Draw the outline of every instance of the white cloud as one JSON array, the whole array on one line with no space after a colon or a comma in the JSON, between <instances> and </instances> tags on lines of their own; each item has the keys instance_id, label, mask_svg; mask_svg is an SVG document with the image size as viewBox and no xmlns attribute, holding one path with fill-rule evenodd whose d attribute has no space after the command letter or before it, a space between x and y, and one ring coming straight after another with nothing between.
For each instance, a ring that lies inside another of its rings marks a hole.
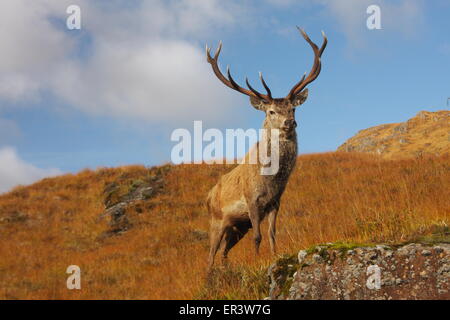
<instances>
[{"instance_id":1,"label":"white cloud","mask_svg":"<svg viewBox=\"0 0 450 320\"><path fill-rule=\"evenodd\" d=\"M53 27L47 17L55 12L51 1L41 1L8 0L0 2L0 38L2 42L2 52L0 62L0 97L9 100L16 101L34 97L37 92L45 84L45 80L52 72L66 57L73 42L65 37L63 31Z\"/></svg>"},{"instance_id":2,"label":"white cloud","mask_svg":"<svg viewBox=\"0 0 450 320\"><path fill-rule=\"evenodd\" d=\"M9 147L0 148L0 193L5 192L18 185L29 184L46 177L61 174L61 171L57 169L40 169L26 162L19 157L14 149Z\"/></svg>"},{"instance_id":3,"label":"white cloud","mask_svg":"<svg viewBox=\"0 0 450 320\"><path fill-rule=\"evenodd\" d=\"M192 1L188 0L172 1L155 0L128 4L117 2L96 2L84 0L77 1L81 9L82 31L65 31L66 8L72 1L50 1L5 0L0 2L0 37L2 41L2 58L0 62L0 99L14 101L39 98L42 92L49 92L73 106L89 113L145 119L151 122L179 122L188 116L206 120L221 120L226 113L230 114L237 95L226 89L214 78L206 60L202 42L210 33L237 26L245 17L245 8L231 1L209 0ZM83 47L89 46L89 52L83 59L73 53Z\"/></svg>"},{"instance_id":4,"label":"white cloud","mask_svg":"<svg viewBox=\"0 0 450 320\"><path fill-rule=\"evenodd\" d=\"M87 112L124 117L138 117L150 120L170 122L176 120L195 117L205 120L216 117L220 119L226 110L223 106L232 104L231 92L227 90L213 77L212 72L204 57L197 48L186 42L180 41L166 41L162 40L140 47L136 52L122 46L109 43L103 43L97 48L96 54L85 67L81 67L77 64L68 65L60 69L53 79L52 87L68 101Z\"/></svg>"}]
</instances>

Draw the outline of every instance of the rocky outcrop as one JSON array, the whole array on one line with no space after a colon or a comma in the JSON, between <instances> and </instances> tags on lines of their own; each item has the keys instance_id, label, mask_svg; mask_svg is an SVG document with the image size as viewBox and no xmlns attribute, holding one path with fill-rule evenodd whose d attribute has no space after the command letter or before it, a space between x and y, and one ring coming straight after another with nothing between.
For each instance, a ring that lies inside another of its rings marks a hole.
<instances>
[{"instance_id":1,"label":"rocky outcrop","mask_svg":"<svg viewBox=\"0 0 450 320\"><path fill-rule=\"evenodd\" d=\"M401 246L388 246L384 245L370 246L352 246L340 244L331 244L300 251L297 256L286 256L269 267L270 289L270 299L286 299L293 300L316 299L366 299L370 300L391 299L450 299L450 243L439 243L432 245L426 245L418 243L413 243Z\"/></svg>"},{"instance_id":2,"label":"rocky outcrop","mask_svg":"<svg viewBox=\"0 0 450 320\"><path fill-rule=\"evenodd\" d=\"M99 218L110 217L109 225L109 229L100 235L100 238L103 238L122 233L128 230L133 225L127 214L127 210L134 207L140 202L148 200L152 198L157 194L161 192L164 186L163 173L170 168L163 166L147 177L143 179L124 175L120 177L115 181L106 185L103 193L105 210Z\"/></svg>"},{"instance_id":3,"label":"rocky outcrop","mask_svg":"<svg viewBox=\"0 0 450 320\"><path fill-rule=\"evenodd\" d=\"M360 152L377 154L384 158L389 159L407 157L417 157L427 155L437 155L450 154L450 111L445 110L435 112L421 111L414 117L403 123L385 124L373 127L359 131L356 135L349 139L337 149L337 151L350 152Z\"/></svg>"}]
</instances>

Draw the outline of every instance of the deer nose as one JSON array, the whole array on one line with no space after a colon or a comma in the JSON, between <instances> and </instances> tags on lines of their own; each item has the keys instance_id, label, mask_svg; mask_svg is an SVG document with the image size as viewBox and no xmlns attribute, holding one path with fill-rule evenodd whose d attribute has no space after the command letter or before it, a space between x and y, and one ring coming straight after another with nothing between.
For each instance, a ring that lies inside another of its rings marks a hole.
<instances>
[{"instance_id":1,"label":"deer nose","mask_svg":"<svg viewBox=\"0 0 450 320\"><path fill-rule=\"evenodd\" d=\"M293 119L288 119L284 121L284 126L289 127L296 127L297 125L296 121Z\"/></svg>"}]
</instances>

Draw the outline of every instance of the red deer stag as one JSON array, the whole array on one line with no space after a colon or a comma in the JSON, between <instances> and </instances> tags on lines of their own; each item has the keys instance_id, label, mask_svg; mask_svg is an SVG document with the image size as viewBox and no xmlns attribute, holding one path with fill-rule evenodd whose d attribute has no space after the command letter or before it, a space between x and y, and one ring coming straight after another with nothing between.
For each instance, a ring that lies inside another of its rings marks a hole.
<instances>
[{"instance_id":1,"label":"red deer stag","mask_svg":"<svg viewBox=\"0 0 450 320\"><path fill-rule=\"evenodd\" d=\"M259 141L246 155L243 162L228 173L222 176L219 181L210 191L207 198L207 208L211 216L210 239L209 268L213 266L215 256L224 237L223 263L227 258L228 253L243 237L251 227L254 231L254 241L257 255L262 237L260 227L262 221L267 215L269 220L269 240L272 253L276 253L275 244L276 220L281 198L297 158L297 142L295 114L295 107L304 103L308 95L307 85L314 81L318 76L321 70L321 56L327 44L327 38L323 32L323 43L320 48L313 42L303 30L297 27L305 40L309 43L314 53L314 64L308 76L304 75L300 81L293 86L286 98L273 98L270 90L260 72L260 79L267 94L260 93L252 87L246 78L247 89L240 86L235 82L228 69L226 78L221 72L218 66L218 59L222 46L220 42L213 59L210 53L211 49L206 47L207 61L211 64L213 71L219 80L228 87L246 95L250 97L250 102L253 107L264 112L266 116L263 125L263 129L270 130L275 129L279 130L278 143L279 169L274 175L260 175L262 163L249 164L248 160L253 152L257 152ZM271 135L265 135L266 143L270 145Z\"/></svg>"}]
</instances>

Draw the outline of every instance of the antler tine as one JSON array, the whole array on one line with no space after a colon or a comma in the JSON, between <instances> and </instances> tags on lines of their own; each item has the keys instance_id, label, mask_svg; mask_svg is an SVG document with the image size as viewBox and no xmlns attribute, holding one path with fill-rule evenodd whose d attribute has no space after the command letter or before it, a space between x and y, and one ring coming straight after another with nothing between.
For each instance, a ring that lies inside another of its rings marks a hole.
<instances>
[{"instance_id":1,"label":"antler tine","mask_svg":"<svg viewBox=\"0 0 450 320\"><path fill-rule=\"evenodd\" d=\"M259 92L252 87L249 82L247 76L245 82L246 80L246 83L247 87L256 95L260 98L263 99L264 99Z\"/></svg>"},{"instance_id":2,"label":"antler tine","mask_svg":"<svg viewBox=\"0 0 450 320\"><path fill-rule=\"evenodd\" d=\"M217 60L221 51L222 47L222 41L219 41L219 44L214 55L214 58L211 57L211 48L207 46L209 45L207 43L206 46L206 50L207 60L209 63L213 63L214 61L217 65Z\"/></svg>"},{"instance_id":3,"label":"antler tine","mask_svg":"<svg viewBox=\"0 0 450 320\"><path fill-rule=\"evenodd\" d=\"M327 43L327 38L324 32L322 30L322 34L324 38L323 44L320 48L313 42L311 40L304 30L296 26L305 40L309 43L313 50L314 54L314 63L312 68L310 72L306 78L305 77L306 73L300 81L292 88L287 97L288 99L292 99L295 95L302 91L306 86L317 78L320 73L321 69L321 56L326 47Z\"/></svg>"},{"instance_id":4,"label":"antler tine","mask_svg":"<svg viewBox=\"0 0 450 320\"><path fill-rule=\"evenodd\" d=\"M261 94L250 86L247 79L247 84L250 90L243 88L232 78L229 67L227 67L227 78L222 73L218 65L218 58L220 54L222 47L222 42L220 41L217 49L213 57L211 57L211 49L206 44L206 54L208 63L210 63L215 74L220 81L230 88L249 96L253 96L268 101L272 100L270 92L266 86L265 87L268 93L268 95Z\"/></svg>"},{"instance_id":5,"label":"antler tine","mask_svg":"<svg viewBox=\"0 0 450 320\"><path fill-rule=\"evenodd\" d=\"M222 41L219 41L219 44L217 50L216 48L216 52L214 56L214 59L217 60L221 51L222 47Z\"/></svg>"},{"instance_id":6,"label":"antler tine","mask_svg":"<svg viewBox=\"0 0 450 320\"><path fill-rule=\"evenodd\" d=\"M264 79L262 75L262 72L259 72L259 76L262 83L266 91L269 98L272 99L272 96L270 88L269 88Z\"/></svg>"},{"instance_id":7,"label":"antler tine","mask_svg":"<svg viewBox=\"0 0 450 320\"><path fill-rule=\"evenodd\" d=\"M304 81L306 77L306 72L305 72L299 82L296 83L291 90L286 98L289 99L291 99L295 94L296 88L298 88Z\"/></svg>"},{"instance_id":8,"label":"antler tine","mask_svg":"<svg viewBox=\"0 0 450 320\"><path fill-rule=\"evenodd\" d=\"M321 56L327 45L328 41L327 37L324 31L322 30L321 32L324 39L324 41L321 47L319 53L320 51L320 56Z\"/></svg>"},{"instance_id":9,"label":"antler tine","mask_svg":"<svg viewBox=\"0 0 450 320\"><path fill-rule=\"evenodd\" d=\"M314 52L318 51L319 49L317 45L313 42L312 41L303 29L297 26L297 28L300 32L305 40L313 47Z\"/></svg>"},{"instance_id":10,"label":"antler tine","mask_svg":"<svg viewBox=\"0 0 450 320\"><path fill-rule=\"evenodd\" d=\"M233 87L233 88L237 89L240 88L240 87L234 79L232 78L229 66L227 66L227 73L228 79L231 83Z\"/></svg>"}]
</instances>

